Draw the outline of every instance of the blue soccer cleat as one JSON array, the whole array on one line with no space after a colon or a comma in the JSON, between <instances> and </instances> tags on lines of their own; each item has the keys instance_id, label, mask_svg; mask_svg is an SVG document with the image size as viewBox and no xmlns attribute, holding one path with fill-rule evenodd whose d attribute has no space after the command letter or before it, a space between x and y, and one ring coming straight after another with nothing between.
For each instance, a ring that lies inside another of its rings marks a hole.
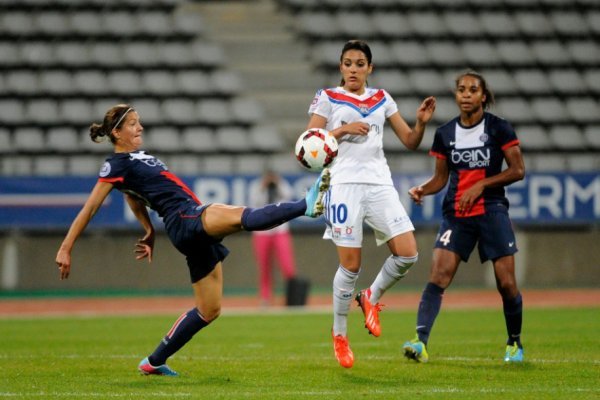
<instances>
[{"instance_id":1,"label":"blue soccer cleat","mask_svg":"<svg viewBox=\"0 0 600 400\"><path fill-rule=\"evenodd\" d=\"M319 177L307 192L305 197L307 208L304 215L314 218L323 214L324 209L323 198L329 187L331 175L329 169L325 168L321 173Z\"/></svg>"},{"instance_id":2,"label":"blue soccer cleat","mask_svg":"<svg viewBox=\"0 0 600 400\"><path fill-rule=\"evenodd\" d=\"M151 375L174 376L178 376L178 373L173 370L165 364L157 367L151 365L148 358L144 358L138 365L138 370L144 375Z\"/></svg>"},{"instance_id":3,"label":"blue soccer cleat","mask_svg":"<svg viewBox=\"0 0 600 400\"><path fill-rule=\"evenodd\" d=\"M408 341L403 345L404 353L406 358L414 360L418 362L426 363L428 360L428 354L426 349L426 345L416 337L414 340Z\"/></svg>"},{"instance_id":4,"label":"blue soccer cleat","mask_svg":"<svg viewBox=\"0 0 600 400\"><path fill-rule=\"evenodd\" d=\"M523 348L518 346L516 342L512 345L508 345L506 346L506 350L504 358L504 361L508 363L518 363L523 362L524 357L524 353Z\"/></svg>"}]
</instances>

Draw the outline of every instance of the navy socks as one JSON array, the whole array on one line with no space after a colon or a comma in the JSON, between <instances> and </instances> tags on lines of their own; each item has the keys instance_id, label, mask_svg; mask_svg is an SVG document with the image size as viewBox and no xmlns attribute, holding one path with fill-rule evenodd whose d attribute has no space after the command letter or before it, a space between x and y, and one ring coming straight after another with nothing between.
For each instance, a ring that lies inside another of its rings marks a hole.
<instances>
[{"instance_id":1,"label":"navy socks","mask_svg":"<svg viewBox=\"0 0 600 400\"><path fill-rule=\"evenodd\" d=\"M417 327L416 329L419 340L426 344L428 340L432 327L439 312L440 311L444 289L430 282L429 282L424 289L419 306L417 317Z\"/></svg>"},{"instance_id":2,"label":"navy socks","mask_svg":"<svg viewBox=\"0 0 600 400\"><path fill-rule=\"evenodd\" d=\"M516 342L520 349L522 346L520 341L520 337L522 325L522 312L523 306L522 297L519 292L516 297L512 299L507 299L503 298L503 308L507 330L508 336L507 345L512 345Z\"/></svg>"},{"instance_id":3,"label":"navy socks","mask_svg":"<svg viewBox=\"0 0 600 400\"><path fill-rule=\"evenodd\" d=\"M148 358L151 365L156 367L165 364L166 360L184 345L200 330L209 324L201 316L196 308L194 308L186 313L182 314L152 354Z\"/></svg>"},{"instance_id":4,"label":"navy socks","mask_svg":"<svg viewBox=\"0 0 600 400\"><path fill-rule=\"evenodd\" d=\"M300 216L304 215L307 208L305 198L295 202L286 202L269 204L259 208L245 208L242 214L241 221L243 229L247 231L254 231L267 230Z\"/></svg>"}]
</instances>

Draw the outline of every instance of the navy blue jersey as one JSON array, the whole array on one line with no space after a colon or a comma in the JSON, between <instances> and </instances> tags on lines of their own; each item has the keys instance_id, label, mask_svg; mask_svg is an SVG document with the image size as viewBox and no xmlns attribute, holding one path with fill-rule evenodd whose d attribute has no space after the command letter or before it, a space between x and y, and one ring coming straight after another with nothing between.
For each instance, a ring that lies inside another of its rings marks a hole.
<instances>
[{"instance_id":1,"label":"navy blue jersey","mask_svg":"<svg viewBox=\"0 0 600 400\"><path fill-rule=\"evenodd\" d=\"M458 201L463 193L475 183L485 178L499 174L502 170L504 158L503 150L520 143L511 125L507 121L485 111L482 120L473 126L467 127L460 124L460 118L457 117L440 127L436 131L430 155L446 160L449 170L449 185L443 204L443 215L452 215L458 217L466 217L484 214L488 211L508 211L508 204L503 187L486 188L481 196L468 213L458 214Z\"/></svg>"},{"instance_id":2,"label":"navy blue jersey","mask_svg":"<svg viewBox=\"0 0 600 400\"><path fill-rule=\"evenodd\" d=\"M136 151L129 153L116 153L106 159L99 173L99 181L112 183L116 188L122 192L130 194L144 201L147 206L154 210L162 217L168 215L192 204L200 205L201 203L191 190L177 177L169 171L166 165L158 159L142 151Z\"/></svg>"}]
</instances>

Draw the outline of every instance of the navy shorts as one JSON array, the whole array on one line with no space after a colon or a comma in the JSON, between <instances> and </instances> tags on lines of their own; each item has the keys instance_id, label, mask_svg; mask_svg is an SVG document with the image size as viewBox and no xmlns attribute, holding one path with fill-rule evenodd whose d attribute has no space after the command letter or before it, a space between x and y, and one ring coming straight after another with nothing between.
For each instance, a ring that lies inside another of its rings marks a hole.
<instances>
[{"instance_id":1,"label":"navy shorts","mask_svg":"<svg viewBox=\"0 0 600 400\"><path fill-rule=\"evenodd\" d=\"M511 222L507 213L501 212L487 212L486 214L470 217L459 218L451 216L445 216L439 229L434 247L449 250L458 254L463 261L467 261L476 244L478 245L479 256L482 263L488 260L494 260L501 257L514 254L518 251Z\"/></svg>"},{"instance_id":2,"label":"navy shorts","mask_svg":"<svg viewBox=\"0 0 600 400\"><path fill-rule=\"evenodd\" d=\"M181 253L185 255L190 274L191 282L195 283L213 271L217 264L225 259L229 252L227 248L221 244L221 239L217 239L208 235L204 230L201 219L201 215L208 205L194 205L187 208L165 218L165 227L168 235L172 243Z\"/></svg>"}]
</instances>

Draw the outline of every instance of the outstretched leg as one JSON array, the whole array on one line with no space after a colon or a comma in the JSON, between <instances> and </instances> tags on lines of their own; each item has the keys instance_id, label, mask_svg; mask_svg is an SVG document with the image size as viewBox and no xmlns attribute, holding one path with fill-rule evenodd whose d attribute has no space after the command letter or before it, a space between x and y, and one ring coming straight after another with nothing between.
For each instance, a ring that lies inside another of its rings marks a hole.
<instances>
[{"instance_id":1,"label":"outstretched leg","mask_svg":"<svg viewBox=\"0 0 600 400\"><path fill-rule=\"evenodd\" d=\"M176 372L169 368L166 364L167 359L180 349L199 331L217 318L220 314L222 293L222 267L220 262L208 275L193 284L193 288L195 297L196 307L183 314L177 319L172 327L159 344L152 354L141 362L138 368L143 374L155 374L160 375L177 376Z\"/></svg>"}]
</instances>

